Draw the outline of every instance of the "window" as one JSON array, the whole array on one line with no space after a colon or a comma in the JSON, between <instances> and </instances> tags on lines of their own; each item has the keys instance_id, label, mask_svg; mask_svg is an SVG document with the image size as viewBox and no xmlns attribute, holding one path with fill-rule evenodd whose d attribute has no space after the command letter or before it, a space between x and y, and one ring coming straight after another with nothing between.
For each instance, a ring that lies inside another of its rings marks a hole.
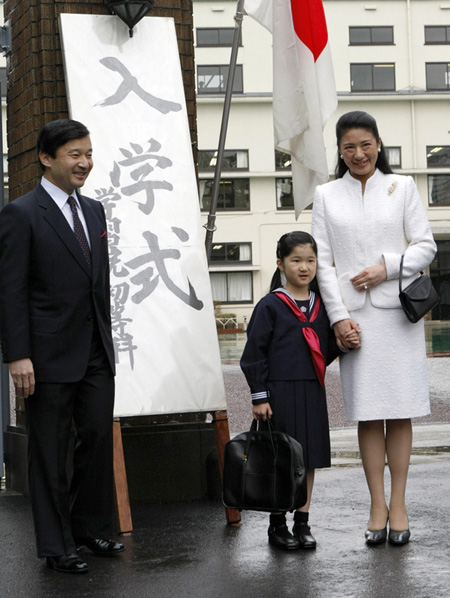
<instances>
[{"instance_id":1,"label":"window","mask_svg":"<svg viewBox=\"0 0 450 598\"><path fill-rule=\"evenodd\" d=\"M450 242L447 238L446 240L436 240L437 248L437 252L433 261L430 265L430 276L437 291L440 297L440 304L432 310L432 320L450 320ZM432 350L442 351L449 349L447 337L448 328L445 328L440 331L433 332L432 339Z\"/></svg>"},{"instance_id":2,"label":"window","mask_svg":"<svg viewBox=\"0 0 450 598\"><path fill-rule=\"evenodd\" d=\"M437 175L428 175L428 184L429 206L450 206L450 175L441 174Z\"/></svg>"},{"instance_id":3,"label":"window","mask_svg":"<svg viewBox=\"0 0 450 598\"><path fill-rule=\"evenodd\" d=\"M427 90L434 91L448 91L450 88L450 64L446 62L444 63L426 63L426 82Z\"/></svg>"},{"instance_id":4,"label":"window","mask_svg":"<svg viewBox=\"0 0 450 598\"><path fill-rule=\"evenodd\" d=\"M380 64L363 63L359 64L350 64L351 74L351 92L377 91L395 91L395 69L394 64Z\"/></svg>"},{"instance_id":5,"label":"window","mask_svg":"<svg viewBox=\"0 0 450 598\"><path fill-rule=\"evenodd\" d=\"M349 39L350 45L389 45L394 43L393 36L393 26L376 26L374 27L349 27Z\"/></svg>"},{"instance_id":6,"label":"window","mask_svg":"<svg viewBox=\"0 0 450 598\"><path fill-rule=\"evenodd\" d=\"M292 164L292 159L290 155L290 154L275 150L275 164L276 170L291 170Z\"/></svg>"},{"instance_id":7,"label":"window","mask_svg":"<svg viewBox=\"0 0 450 598\"><path fill-rule=\"evenodd\" d=\"M248 150L224 150L223 161L222 166L223 170L248 170L249 166L248 157ZM198 155L198 165L200 170L208 170L210 171L215 169L217 161L217 150L199 150Z\"/></svg>"},{"instance_id":8,"label":"window","mask_svg":"<svg viewBox=\"0 0 450 598\"><path fill-rule=\"evenodd\" d=\"M425 26L425 44L450 44L450 26L444 26Z\"/></svg>"},{"instance_id":9,"label":"window","mask_svg":"<svg viewBox=\"0 0 450 598\"><path fill-rule=\"evenodd\" d=\"M427 166L432 168L433 167L450 167L450 146L427 146Z\"/></svg>"},{"instance_id":10,"label":"window","mask_svg":"<svg viewBox=\"0 0 450 598\"><path fill-rule=\"evenodd\" d=\"M251 243L217 243L212 246L210 261L218 263L233 263L237 264L242 263L251 263L252 258L251 253Z\"/></svg>"},{"instance_id":11,"label":"window","mask_svg":"<svg viewBox=\"0 0 450 598\"><path fill-rule=\"evenodd\" d=\"M197 47L231 47L233 40L235 28L197 28L196 33ZM242 42L240 38L239 44L241 47Z\"/></svg>"},{"instance_id":12,"label":"window","mask_svg":"<svg viewBox=\"0 0 450 598\"><path fill-rule=\"evenodd\" d=\"M388 163L391 167L395 167L400 168L401 166L401 147L385 147L386 156L387 156Z\"/></svg>"},{"instance_id":13,"label":"window","mask_svg":"<svg viewBox=\"0 0 450 598\"><path fill-rule=\"evenodd\" d=\"M252 272L210 272L210 278L213 300L222 303L250 303L253 301L252 282Z\"/></svg>"},{"instance_id":14,"label":"window","mask_svg":"<svg viewBox=\"0 0 450 598\"><path fill-rule=\"evenodd\" d=\"M293 189L292 178L276 178L276 187L277 209L294 209L294 202Z\"/></svg>"},{"instance_id":15,"label":"window","mask_svg":"<svg viewBox=\"0 0 450 598\"><path fill-rule=\"evenodd\" d=\"M277 210L281 210L286 209L292 210L295 208L294 203L293 187L292 178L288 177L289 178L276 178L276 194ZM304 210L312 210L312 203L304 208Z\"/></svg>"},{"instance_id":16,"label":"window","mask_svg":"<svg viewBox=\"0 0 450 598\"><path fill-rule=\"evenodd\" d=\"M221 179L219 188L218 203L218 210L250 210L249 183L249 179L236 179ZM200 203L202 211L209 211L211 203L213 187L213 179L200 180Z\"/></svg>"},{"instance_id":17,"label":"window","mask_svg":"<svg viewBox=\"0 0 450 598\"><path fill-rule=\"evenodd\" d=\"M228 65L218 65L216 66L206 65L197 67L197 85L199 94L212 94L225 93L227 83L229 67ZM243 93L243 76L242 65L236 65L235 75L233 85L233 92L238 93Z\"/></svg>"}]
</instances>

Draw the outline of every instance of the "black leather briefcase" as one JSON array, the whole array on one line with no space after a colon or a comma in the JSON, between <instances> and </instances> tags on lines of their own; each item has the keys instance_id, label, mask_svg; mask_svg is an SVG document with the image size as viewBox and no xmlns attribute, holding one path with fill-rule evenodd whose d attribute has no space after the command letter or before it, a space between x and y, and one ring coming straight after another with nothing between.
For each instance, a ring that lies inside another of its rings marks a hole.
<instances>
[{"instance_id":1,"label":"black leather briefcase","mask_svg":"<svg viewBox=\"0 0 450 598\"><path fill-rule=\"evenodd\" d=\"M285 433L274 431L271 421L257 423L254 419L250 430L231 439L225 446L223 479L223 502L226 507L242 510L252 510L272 512L292 511L304 505L307 499L306 474L303 458L303 451L300 443Z\"/></svg>"}]
</instances>

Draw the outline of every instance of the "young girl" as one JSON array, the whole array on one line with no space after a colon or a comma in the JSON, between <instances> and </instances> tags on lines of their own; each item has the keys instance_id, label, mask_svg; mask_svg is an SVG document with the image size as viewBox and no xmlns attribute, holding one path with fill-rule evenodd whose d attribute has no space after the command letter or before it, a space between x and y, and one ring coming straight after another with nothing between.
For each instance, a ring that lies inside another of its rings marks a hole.
<instances>
[{"instance_id":1,"label":"young girl","mask_svg":"<svg viewBox=\"0 0 450 598\"><path fill-rule=\"evenodd\" d=\"M317 249L315 240L307 232L297 231L282 235L277 246L277 269L271 282L270 293L261 299L254 309L247 331L248 339L240 362L252 394L253 418L265 420L269 416L277 430L285 432L299 441L303 448L305 464L307 471L307 503L295 512L293 534L287 529L285 513L271 513L268 534L270 544L285 550L316 547L316 540L312 535L308 524L309 508L313 486L315 468L330 467L330 446L328 417L324 384L325 366L340 354L324 308L315 288ZM355 348L359 346L359 330L351 330L345 338ZM280 280L283 272L285 280L284 286Z\"/></svg>"}]
</instances>

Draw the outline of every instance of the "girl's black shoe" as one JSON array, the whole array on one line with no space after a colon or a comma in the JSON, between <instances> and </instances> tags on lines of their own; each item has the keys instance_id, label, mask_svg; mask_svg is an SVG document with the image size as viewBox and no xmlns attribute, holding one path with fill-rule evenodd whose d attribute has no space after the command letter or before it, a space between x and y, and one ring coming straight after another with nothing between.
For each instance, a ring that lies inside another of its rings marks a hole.
<instances>
[{"instance_id":1,"label":"girl's black shoe","mask_svg":"<svg viewBox=\"0 0 450 598\"><path fill-rule=\"evenodd\" d=\"M289 531L286 524L282 524L276 527L272 525L269 526L268 531L269 543L273 546L283 550L295 550L299 549L299 545L296 539Z\"/></svg>"},{"instance_id":2,"label":"girl's black shoe","mask_svg":"<svg viewBox=\"0 0 450 598\"><path fill-rule=\"evenodd\" d=\"M316 548L317 543L315 539L311 533L310 526L305 522L295 522L293 528L293 533L295 537L298 542L300 548L311 549Z\"/></svg>"},{"instance_id":3,"label":"girl's black shoe","mask_svg":"<svg viewBox=\"0 0 450 598\"><path fill-rule=\"evenodd\" d=\"M309 524L308 525L309 517L309 512L296 511L294 515L294 520L293 533L295 537L299 544L299 548L311 549L315 549L317 544L316 539L312 536Z\"/></svg>"}]
</instances>

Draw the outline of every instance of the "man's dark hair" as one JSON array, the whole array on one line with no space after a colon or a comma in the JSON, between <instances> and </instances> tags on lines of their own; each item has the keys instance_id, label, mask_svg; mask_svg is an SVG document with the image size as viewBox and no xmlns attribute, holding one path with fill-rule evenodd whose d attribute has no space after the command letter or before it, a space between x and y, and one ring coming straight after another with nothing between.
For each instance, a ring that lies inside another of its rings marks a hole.
<instances>
[{"instance_id":1,"label":"man's dark hair","mask_svg":"<svg viewBox=\"0 0 450 598\"><path fill-rule=\"evenodd\" d=\"M77 139L89 136L89 131L85 125L77 121L69 119L58 119L48 123L43 127L38 136L36 147L38 155L39 163L42 169L46 170L39 158L39 152L47 153L51 158L55 158L58 148L64 145L70 140Z\"/></svg>"}]
</instances>

